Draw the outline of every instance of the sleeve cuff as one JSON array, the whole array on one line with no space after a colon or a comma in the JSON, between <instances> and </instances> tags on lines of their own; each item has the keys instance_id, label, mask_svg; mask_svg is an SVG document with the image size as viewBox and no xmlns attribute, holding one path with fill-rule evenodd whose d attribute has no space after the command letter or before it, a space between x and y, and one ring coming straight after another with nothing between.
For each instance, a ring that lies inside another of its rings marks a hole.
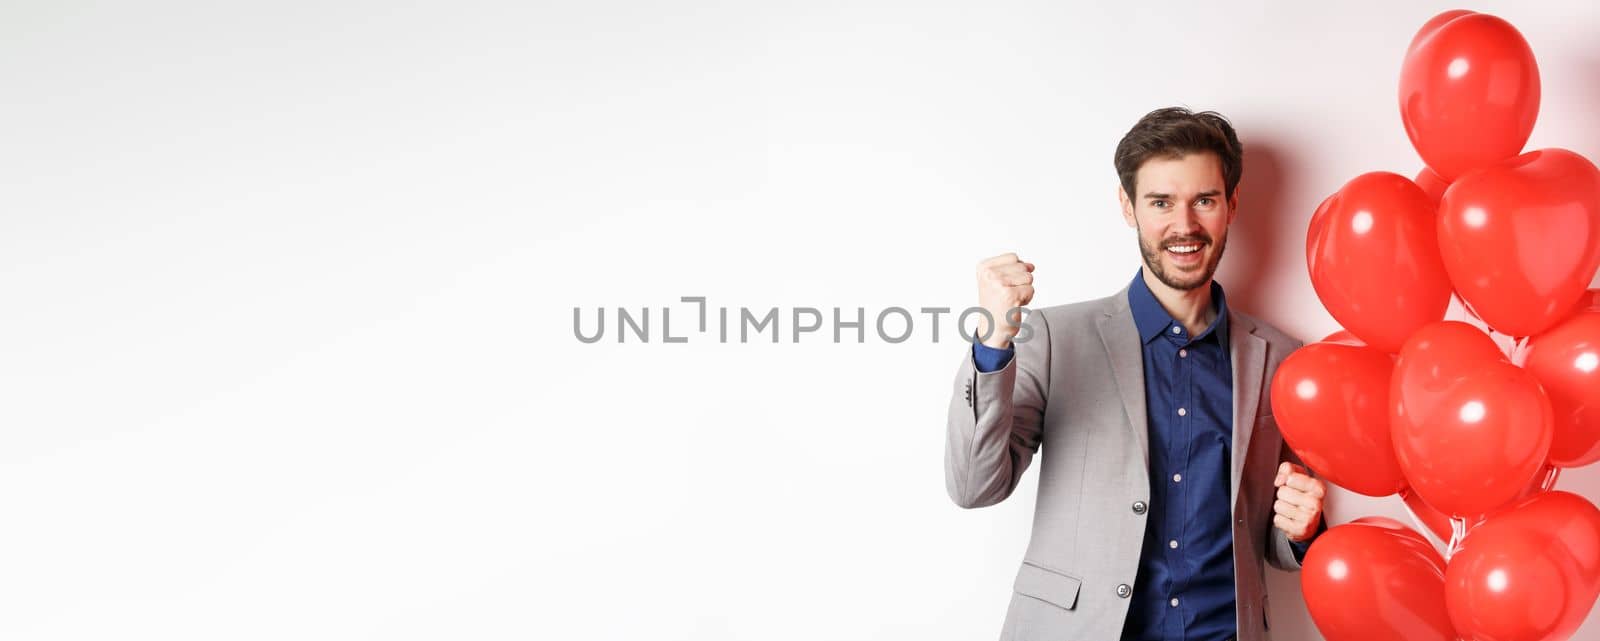
<instances>
[{"instance_id":1,"label":"sleeve cuff","mask_svg":"<svg viewBox=\"0 0 1600 641\"><path fill-rule=\"evenodd\" d=\"M1290 546L1297 563L1303 562L1304 557L1307 552L1318 536L1327 530L1326 518L1325 514L1320 520L1316 531L1311 538L1303 542L1289 541Z\"/></svg>"},{"instance_id":2,"label":"sleeve cuff","mask_svg":"<svg viewBox=\"0 0 1600 641\"><path fill-rule=\"evenodd\" d=\"M1004 368L1014 355L1014 346L1009 346L1003 350L990 347L979 342L972 342L974 363L979 372L986 373L998 371Z\"/></svg>"},{"instance_id":3,"label":"sleeve cuff","mask_svg":"<svg viewBox=\"0 0 1600 641\"><path fill-rule=\"evenodd\" d=\"M1313 539L1303 542L1290 541L1290 547L1295 559L1296 563L1303 563L1304 557L1308 550L1311 544L1315 539Z\"/></svg>"}]
</instances>

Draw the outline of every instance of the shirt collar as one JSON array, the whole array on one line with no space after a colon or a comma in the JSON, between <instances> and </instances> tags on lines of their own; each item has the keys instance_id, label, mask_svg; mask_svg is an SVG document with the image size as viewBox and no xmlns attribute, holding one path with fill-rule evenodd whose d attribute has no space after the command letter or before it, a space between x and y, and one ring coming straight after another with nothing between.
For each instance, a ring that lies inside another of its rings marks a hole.
<instances>
[{"instance_id":1,"label":"shirt collar","mask_svg":"<svg viewBox=\"0 0 1600 641\"><path fill-rule=\"evenodd\" d=\"M1143 279L1141 268L1135 275L1128 291L1129 305L1142 342L1147 344L1153 339L1164 332L1171 332L1173 327L1180 327L1180 333L1187 330L1166 312ZM1216 315L1210 326L1192 340L1198 341L1214 335L1225 351L1228 347L1228 314L1224 291L1214 279L1211 283L1211 303Z\"/></svg>"}]
</instances>

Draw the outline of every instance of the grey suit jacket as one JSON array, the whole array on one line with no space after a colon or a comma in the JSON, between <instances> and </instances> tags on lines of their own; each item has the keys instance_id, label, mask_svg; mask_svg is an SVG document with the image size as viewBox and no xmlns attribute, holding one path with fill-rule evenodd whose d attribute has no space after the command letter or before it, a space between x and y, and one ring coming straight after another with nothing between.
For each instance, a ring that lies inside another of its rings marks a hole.
<instances>
[{"instance_id":1,"label":"grey suit jacket","mask_svg":"<svg viewBox=\"0 0 1600 641\"><path fill-rule=\"evenodd\" d=\"M948 493L959 506L970 508L996 504L1012 493L1037 450L1041 456L1038 490L1030 543L1017 573L1001 637L1002 641L1099 641L1120 638L1141 553L1149 502L1148 443L1142 346L1124 290L1108 298L1030 311L1023 324L1033 333L1001 371L978 373L968 348L956 376L948 418L945 472ZM1299 570L1286 536L1272 525L1275 475L1281 460L1299 461L1284 443L1273 418L1267 390L1277 365L1302 343L1253 318L1230 310L1229 324L1234 400L1231 483L1238 633L1239 641L1268 640L1264 560L1285 570Z\"/></svg>"}]
</instances>

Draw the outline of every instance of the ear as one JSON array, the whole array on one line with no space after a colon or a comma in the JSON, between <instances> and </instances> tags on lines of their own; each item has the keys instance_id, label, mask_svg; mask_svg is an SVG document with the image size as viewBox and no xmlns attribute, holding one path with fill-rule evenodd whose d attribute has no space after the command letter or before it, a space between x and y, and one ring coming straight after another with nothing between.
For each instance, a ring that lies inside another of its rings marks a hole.
<instances>
[{"instance_id":1,"label":"ear","mask_svg":"<svg viewBox=\"0 0 1600 641\"><path fill-rule=\"evenodd\" d=\"M1232 196L1228 201L1229 209L1228 222L1231 226L1238 212L1238 189L1236 187Z\"/></svg>"},{"instance_id":2,"label":"ear","mask_svg":"<svg viewBox=\"0 0 1600 641\"><path fill-rule=\"evenodd\" d=\"M1134 215L1134 205L1124 188L1119 184L1117 189L1118 197L1123 217L1127 225L1131 228L1136 228L1137 224Z\"/></svg>"}]
</instances>

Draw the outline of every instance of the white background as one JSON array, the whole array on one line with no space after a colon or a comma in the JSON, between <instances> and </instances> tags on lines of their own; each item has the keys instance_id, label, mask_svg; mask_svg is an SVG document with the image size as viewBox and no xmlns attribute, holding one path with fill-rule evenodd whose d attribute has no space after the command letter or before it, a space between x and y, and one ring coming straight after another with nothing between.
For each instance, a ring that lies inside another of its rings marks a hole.
<instances>
[{"instance_id":1,"label":"white background","mask_svg":"<svg viewBox=\"0 0 1600 641\"><path fill-rule=\"evenodd\" d=\"M1172 103L1220 110L1235 121L1249 150L1238 218L1221 278L1233 303L1307 340L1336 329L1309 285L1303 260L1305 223L1319 199L1362 171L1419 169L1396 114L1396 77L1411 33L1446 4L1261 2L973 3L880 2L660 3L6 3L0 20L0 524L0 637L8 639L986 639L996 634L1029 530L1035 474L1000 507L966 512L947 500L942 479L945 405L963 344L921 322L907 343L832 344L827 331L780 343L722 344L693 330L682 296L708 296L712 307L963 307L976 302L971 270L978 258L1013 249L1038 265L1038 307L1103 296L1126 284L1138 264L1134 237L1117 215L1111 153L1118 138L1145 111ZM1561 145L1600 158L1600 8L1576 1L1480 4L1518 25L1538 53L1545 99L1530 147ZM572 308L653 307L652 343L580 343L572 333ZM1293 576L1272 575L1274 631L1280 639L1315 639ZM1398 502L1336 495L1331 520L1401 512ZM1600 469L1569 471L1560 487L1600 498ZM660 343L659 307L670 306L685 344ZM1593 617L1577 638L1600 639Z\"/></svg>"}]
</instances>

